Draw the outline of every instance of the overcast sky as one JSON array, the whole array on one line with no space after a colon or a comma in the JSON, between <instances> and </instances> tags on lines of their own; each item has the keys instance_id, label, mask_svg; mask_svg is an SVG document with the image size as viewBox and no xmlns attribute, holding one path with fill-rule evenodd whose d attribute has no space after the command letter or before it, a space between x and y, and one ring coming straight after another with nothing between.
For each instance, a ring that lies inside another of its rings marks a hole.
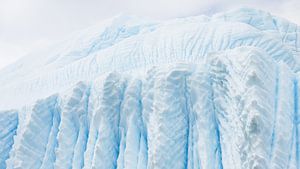
<instances>
[{"instance_id":1,"label":"overcast sky","mask_svg":"<svg viewBox=\"0 0 300 169\"><path fill-rule=\"evenodd\" d=\"M205 14L210 15L217 12L240 7L253 7L271 12L279 16L284 17L300 25L300 0L0 0L0 69L6 65L25 55L36 48L41 47L58 40L70 33L88 27L101 21L102 20L122 13L157 19L166 19L170 18L201 14Z\"/></svg>"}]
</instances>

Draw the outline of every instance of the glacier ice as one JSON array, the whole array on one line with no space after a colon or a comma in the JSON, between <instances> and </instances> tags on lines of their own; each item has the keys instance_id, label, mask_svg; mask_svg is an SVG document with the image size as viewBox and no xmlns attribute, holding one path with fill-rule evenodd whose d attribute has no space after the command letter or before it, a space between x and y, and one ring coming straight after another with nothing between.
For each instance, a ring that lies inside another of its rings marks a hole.
<instances>
[{"instance_id":1,"label":"glacier ice","mask_svg":"<svg viewBox=\"0 0 300 169\"><path fill-rule=\"evenodd\" d=\"M14 144L13 138L16 133L16 131L18 124L18 117L17 112L11 111L2 111L0 115L1 116L0 121L0 155L1 153L0 160L0 168L6 168L5 160L9 157L9 153L12 148L13 142Z\"/></svg>"},{"instance_id":2,"label":"glacier ice","mask_svg":"<svg viewBox=\"0 0 300 169\"><path fill-rule=\"evenodd\" d=\"M210 17L198 16L162 21L146 21L137 17L119 16L76 34L56 45L37 51L0 71L0 168L44 169L48 168L121 169L242 169L300 169L299 102L298 96L299 90L300 50L299 26L265 12L253 9L243 8L237 10L216 14Z\"/></svg>"}]
</instances>

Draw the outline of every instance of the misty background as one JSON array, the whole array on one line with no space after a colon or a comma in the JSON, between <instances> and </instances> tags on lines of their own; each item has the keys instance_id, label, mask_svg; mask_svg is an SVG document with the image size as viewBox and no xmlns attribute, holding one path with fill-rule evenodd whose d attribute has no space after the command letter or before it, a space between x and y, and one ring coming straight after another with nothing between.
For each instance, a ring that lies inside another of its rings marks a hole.
<instances>
[{"instance_id":1,"label":"misty background","mask_svg":"<svg viewBox=\"0 0 300 169\"><path fill-rule=\"evenodd\" d=\"M241 7L251 7L263 10L268 11L278 16L283 17L291 21L300 25L300 0L0 0L0 69L13 62L25 55L36 49L45 46L63 38L72 32L80 30L98 23L107 18L120 14L136 15L147 18L164 20L172 18L203 14L207 15L211 15L217 12L224 11Z\"/></svg>"}]
</instances>

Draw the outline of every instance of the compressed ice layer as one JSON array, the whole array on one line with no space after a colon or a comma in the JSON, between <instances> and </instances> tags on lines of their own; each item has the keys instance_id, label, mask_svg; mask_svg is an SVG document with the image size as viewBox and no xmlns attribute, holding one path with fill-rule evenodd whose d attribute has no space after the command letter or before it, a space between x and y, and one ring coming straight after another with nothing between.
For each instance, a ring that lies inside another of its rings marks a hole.
<instances>
[{"instance_id":1,"label":"compressed ice layer","mask_svg":"<svg viewBox=\"0 0 300 169\"><path fill-rule=\"evenodd\" d=\"M138 169L145 168L187 168L191 169L202 168L212 169L217 168L299 168L299 142L298 131L299 127L298 118L298 81L295 75L288 66L282 63L277 64L269 57L267 53L257 48L244 47L224 52L216 53L202 63L179 63L149 68L144 75L136 76L126 73L120 73L114 72L101 76L91 83L80 82L72 89L39 101L26 114L28 120L23 131L5 141L12 144L16 140L22 140L13 146L9 157L5 155L8 168L118 168ZM9 121L15 122L15 118L5 118Z\"/></svg>"}]
</instances>

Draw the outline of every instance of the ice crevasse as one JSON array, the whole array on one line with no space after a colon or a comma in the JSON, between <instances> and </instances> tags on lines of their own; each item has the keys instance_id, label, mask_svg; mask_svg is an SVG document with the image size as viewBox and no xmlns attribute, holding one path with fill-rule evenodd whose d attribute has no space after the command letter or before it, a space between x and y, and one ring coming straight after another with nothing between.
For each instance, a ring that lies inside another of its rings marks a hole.
<instances>
[{"instance_id":1,"label":"ice crevasse","mask_svg":"<svg viewBox=\"0 0 300 169\"><path fill-rule=\"evenodd\" d=\"M33 169L59 168L66 169L224 169L300 169L299 98L300 86L299 82L300 58L300 28L295 24L266 12L253 9L243 8L209 16L196 16L164 21L146 21L137 17L119 16L72 35L68 38L45 49L40 49L0 71L0 168Z\"/></svg>"}]
</instances>

